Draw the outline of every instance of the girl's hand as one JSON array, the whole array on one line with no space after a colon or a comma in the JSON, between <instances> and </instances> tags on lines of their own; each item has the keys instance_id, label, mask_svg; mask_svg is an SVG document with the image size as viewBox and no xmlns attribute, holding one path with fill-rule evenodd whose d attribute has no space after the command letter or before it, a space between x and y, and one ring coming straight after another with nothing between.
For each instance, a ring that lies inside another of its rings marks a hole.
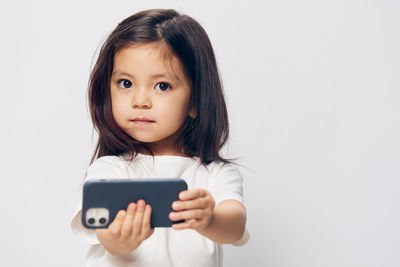
<instances>
[{"instance_id":1,"label":"girl's hand","mask_svg":"<svg viewBox=\"0 0 400 267\"><path fill-rule=\"evenodd\" d=\"M115 256L118 256L130 253L134 250L139 247L142 242L151 236L154 231L150 226L151 206L146 204L145 200L139 200L137 204L133 202L129 204L126 211L120 210L114 220L107 229L96 229L96 233L97 237L106 250L111 254Z\"/></svg>"},{"instance_id":2,"label":"girl's hand","mask_svg":"<svg viewBox=\"0 0 400 267\"><path fill-rule=\"evenodd\" d=\"M211 222L215 205L214 199L208 191L204 189L196 189L194 190L190 190L182 191L179 195L180 201L176 201L172 203L172 208L175 212L170 212L170 219L173 221L185 220L185 222L174 224L173 228L178 230L187 229L201 230L206 228Z\"/></svg>"}]
</instances>

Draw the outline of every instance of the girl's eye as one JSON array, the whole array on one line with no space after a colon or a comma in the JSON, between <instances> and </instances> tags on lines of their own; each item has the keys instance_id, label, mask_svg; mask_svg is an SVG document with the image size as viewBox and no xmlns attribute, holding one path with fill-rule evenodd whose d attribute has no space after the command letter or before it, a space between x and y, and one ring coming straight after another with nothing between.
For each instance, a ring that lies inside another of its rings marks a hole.
<instances>
[{"instance_id":1,"label":"girl's eye","mask_svg":"<svg viewBox=\"0 0 400 267\"><path fill-rule=\"evenodd\" d=\"M122 88L126 89L132 87L132 83L128 80L124 79L122 79L118 81L118 85Z\"/></svg>"},{"instance_id":2,"label":"girl's eye","mask_svg":"<svg viewBox=\"0 0 400 267\"><path fill-rule=\"evenodd\" d=\"M171 88L171 86L169 84L164 82L161 82L156 85L156 89L164 92L170 90Z\"/></svg>"}]
</instances>

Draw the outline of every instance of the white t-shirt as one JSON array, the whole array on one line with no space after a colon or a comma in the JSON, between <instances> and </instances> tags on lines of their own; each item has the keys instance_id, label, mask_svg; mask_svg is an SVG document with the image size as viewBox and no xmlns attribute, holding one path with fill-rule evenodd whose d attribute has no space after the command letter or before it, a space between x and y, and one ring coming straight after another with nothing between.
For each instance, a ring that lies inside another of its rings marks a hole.
<instances>
[{"instance_id":1,"label":"white t-shirt","mask_svg":"<svg viewBox=\"0 0 400 267\"><path fill-rule=\"evenodd\" d=\"M86 266L107 267L115 266L178 267L221 267L223 259L223 249L222 245L214 242L191 229L177 230L170 228L156 228L152 235L130 254L123 256L114 256L108 253L99 242L94 231L83 227L81 223L81 200L71 222L71 228L76 235L92 245L88 252ZM156 178L180 178L186 181L189 190L197 188L203 188L208 189L217 204L226 199L233 199L243 203L242 178L237 168L233 164L211 163L206 166L202 165L199 159L176 156L151 156L139 154L131 163L122 157L114 156L105 156L97 159L87 170L86 179L139 178L147 179ZM232 245L240 246L247 243L249 237L247 229L242 238Z\"/></svg>"}]
</instances>

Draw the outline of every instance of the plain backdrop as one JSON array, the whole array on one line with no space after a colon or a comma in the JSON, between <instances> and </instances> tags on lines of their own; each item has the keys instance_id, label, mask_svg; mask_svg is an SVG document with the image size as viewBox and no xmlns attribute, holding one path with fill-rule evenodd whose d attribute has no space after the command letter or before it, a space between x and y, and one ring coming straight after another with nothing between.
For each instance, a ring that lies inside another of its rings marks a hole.
<instances>
[{"instance_id":1,"label":"plain backdrop","mask_svg":"<svg viewBox=\"0 0 400 267\"><path fill-rule=\"evenodd\" d=\"M0 196L0 253L2 266L84 266L87 246L70 232L69 223L78 198L78 192L96 140L88 114L86 92L88 78L99 48L107 36L121 20L141 10L152 8L173 8L198 20L208 33L213 44L222 78L230 116L231 138L226 151L243 165L242 170L248 218L247 225L252 240L244 247L225 246L225 266L311 267L332 266L392 267L400 266L400 179L400 2L396 0L350 0L216 1L212 0L192 1L0 1L0 7L0 150L1 177Z\"/></svg>"}]
</instances>

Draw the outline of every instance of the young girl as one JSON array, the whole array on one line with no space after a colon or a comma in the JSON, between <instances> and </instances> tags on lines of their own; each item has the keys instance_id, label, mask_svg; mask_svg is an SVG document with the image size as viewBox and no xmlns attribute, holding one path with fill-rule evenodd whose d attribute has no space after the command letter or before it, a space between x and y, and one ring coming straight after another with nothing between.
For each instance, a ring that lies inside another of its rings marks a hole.
<instances>
[{"instance_id":1,"label":"young girl","mask_svg":"<svg viewBox=\"0 0 400 267\"><path fill-rule=\"evenodd\" d=\"M81 225L81 206L77 210L71 222L72 231L92 245L87 256L87 266L149 266L175 267L202 266L207 267L222 266L222 244L244 245L248 239L246 228L246 211L243 204L242 179L236 167L219 154L228 137L228 121L225 103L214 54L208 36L200 25L191 17L179 14L173 10L156 9L139 12L121 22L110 35L102 47L90 78L89 87L89 105L94 126L100 135L91 164L87 171L86 179L115 178L139 178L143 179L177 177L184 179L188 185L188 190L180 193L179 200L172 203L171 221L185 220L168 228L150 228L151 207L142 200L129 204L126 210L121 210L107 229L88 230Z\"/></svg>"}]
</instances>

